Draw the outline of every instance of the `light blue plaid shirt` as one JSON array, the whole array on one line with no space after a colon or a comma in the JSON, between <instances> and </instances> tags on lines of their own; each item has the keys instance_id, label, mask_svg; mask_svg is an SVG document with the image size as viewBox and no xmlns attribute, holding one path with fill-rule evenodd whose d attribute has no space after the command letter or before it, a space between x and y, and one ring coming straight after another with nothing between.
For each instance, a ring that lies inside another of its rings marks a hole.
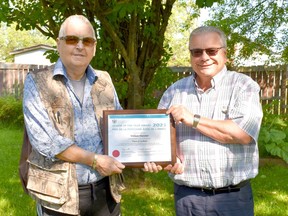
<instances>
[{"instance_id":1,"label":"light blue plaid shirt","mask_svg":"<svg viewBox=\"0 0 288 216\"><path fill-rule=\"evenodd\" d=\"M196 130L183 124L176 125L177 136L178 154L183 157L184 169L184 173L179 175L169 175L176 184L197 187L210 187L217 188L239 183L242 181L255 177L258 173L258 163L259 159L258 152L257 140L263 115L259 97L259 88L258 84L246 75L231 71L227 71L225 66L222 71L215 76L211 81L212 87L204 92L198 88L195 79L195 73L188 77L181 79L168 88L162 97L158 107L160 109L168 109L171 105L183 104L190 112L215 120L221 120L230 119L238 125L243 130L254 139L249 145L235 144L222 144L202 134Z\"/></svg>"},{"instance_id":2,"label":"light blue plaid shirt","mask_svg":"<svg viewBox=\"0 0 288 216\"><path fill-rule=\"evenodd\" d=\"M25 123L31 144L35 149L50 160L58 160L54 157L66 149L74 143L85 150L99 154L103 154L103 146L96 117L95 116L94 108L90 94L93 83L98 78L91 66L88 66L86 72L86 81L84 91L83 103L81 104L74 91L72 85L67 76L65 68L60 59L59 59L55 65L54 71L54 75L61 75L65 77L67 90L68 90L74 109L74 128L75 142L60 135L54 127L48 116L46 109L40 99L38 91L32 76L29 73L26 78L24 88L23 105L24 117ZM97 172L88 166L81 164L76 164L76 168L78 180L78 184L84 184L100 180L103 177ZM117 96L116 91L115 92L115 99L116 109L122 109Z\"/></svg>"}]
</instances>

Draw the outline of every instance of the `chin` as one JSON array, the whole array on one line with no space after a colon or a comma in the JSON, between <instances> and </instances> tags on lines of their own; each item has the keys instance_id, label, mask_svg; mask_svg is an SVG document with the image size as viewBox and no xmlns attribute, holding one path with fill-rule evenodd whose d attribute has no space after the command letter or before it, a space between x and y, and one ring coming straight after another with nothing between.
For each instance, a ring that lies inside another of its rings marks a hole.
<instances>
[{"instance_id":1,"label":"chin","mask_svg":"<svg viewBox=\"0 0 288 216\"><path fill-rule=\"evenodd\" d=\"M202 74L210 75L215 73L215 70L210 68L208 69L209 68L205 69L202 68L200 71L201 75Z\"/></svg>"}]
</instances>

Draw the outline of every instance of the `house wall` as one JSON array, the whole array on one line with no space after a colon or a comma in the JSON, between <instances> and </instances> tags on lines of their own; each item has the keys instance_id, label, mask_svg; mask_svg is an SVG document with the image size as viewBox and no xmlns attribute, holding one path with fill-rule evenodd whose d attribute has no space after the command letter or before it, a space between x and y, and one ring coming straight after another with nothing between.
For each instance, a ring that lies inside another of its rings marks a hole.
<instances>
[{"instance_id":1,"label":"house wall","mask_svg":"<svg viewBox=\"0 0 288 216\"><path fill-rule=\"evenodd\" d=\"M14 63L19 64L24 64L41 65L51 65L51 63L49 59L48 60L44 54L47 50L45 49L40 49L38 50L33 50L28 52L16 54L14 57Z\"/></svg>"}]
</instances>

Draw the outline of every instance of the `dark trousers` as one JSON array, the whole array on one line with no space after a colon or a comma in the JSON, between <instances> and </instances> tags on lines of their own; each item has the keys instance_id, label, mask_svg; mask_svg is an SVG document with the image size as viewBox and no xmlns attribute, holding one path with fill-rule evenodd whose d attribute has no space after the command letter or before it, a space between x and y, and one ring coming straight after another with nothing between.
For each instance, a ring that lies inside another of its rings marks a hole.
<instances>
[{"instance_id":1,"label":"dark trousers","mask_svg":"<svg viewBox=\"0 0 288 216\"><path fill-rule=\"evenodd\" d=\"M210 193L206 193L198 189L194 189L186 186L181 186L174 183L175 207L177 216L254 216L254 205L252 191L249 181L245 186L241 187L239 191L227 192L216 194Z\"/></svg>"},{"instance_id":2,"label":"dark trousers","mask_svg":"<svg viewBox=\"0 0 288 216\"><path fill-rule=\"evenodd\" d=\"M105 178L96 183L92 184L83 185L79 186L79 200L80 216L120 216L120 203L117 204L114 200L111 195L109 184L109 178L105 176ZM42 207L42 216L69 216L71 215L61 213L51 210Z\"/></svg>"}]
</instances>

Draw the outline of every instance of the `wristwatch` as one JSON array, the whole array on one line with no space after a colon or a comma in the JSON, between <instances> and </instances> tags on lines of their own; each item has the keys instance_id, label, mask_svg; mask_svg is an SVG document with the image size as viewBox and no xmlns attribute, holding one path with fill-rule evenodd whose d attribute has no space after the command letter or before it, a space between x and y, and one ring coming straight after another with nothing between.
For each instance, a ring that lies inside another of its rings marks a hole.
<instances>
[{"instance_id":1,"label":"wristwatch","mask_svg":"<svg viewBox=\"0 0 288 216\"><path fill-rule=\"evenodd\" d=\"M193 122L192 127L195 128L197 127L200 120L201 116L197 114L195 114L193 120Z\"/></svg>"}]
</instances>

